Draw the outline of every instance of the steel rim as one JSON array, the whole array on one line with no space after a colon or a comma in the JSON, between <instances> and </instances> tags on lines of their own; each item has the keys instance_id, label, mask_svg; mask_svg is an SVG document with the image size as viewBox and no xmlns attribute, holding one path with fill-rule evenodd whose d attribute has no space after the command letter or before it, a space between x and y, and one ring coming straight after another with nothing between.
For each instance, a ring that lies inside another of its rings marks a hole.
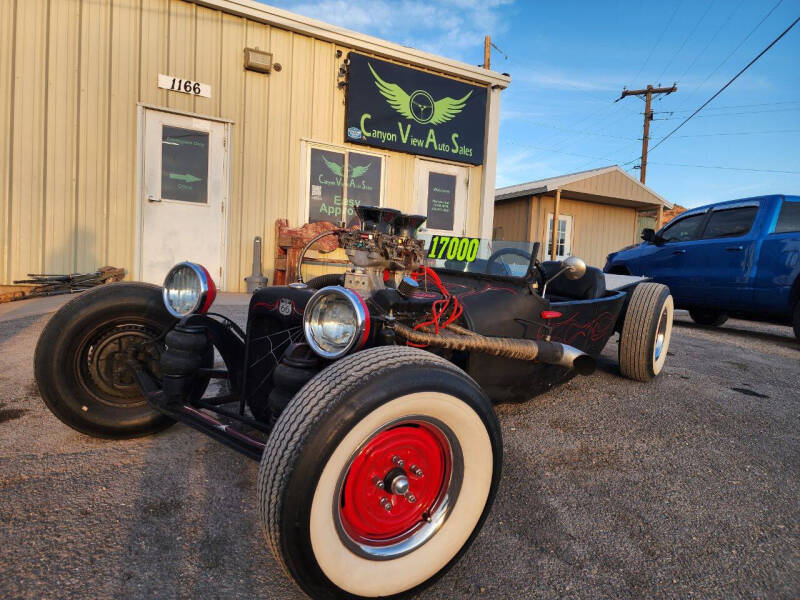
<instances>
[{"instance_id":1,"label":"steel rim","mask_svg":"<svg viewBox=\"0 0 800 600\"><path fill-rule=\"evenodd\" d=\"M658 361L662 354L665 340L668 321L667 314L668 316L668 307L665 305L662 310L656 332L656 336L654 350L654 361Z\"/></svg>"},{"instance_id":2,"label":"steel rim","mask_svg":"<svg viewBox=\"0 0 800 600\"><path fill-rule=\"evenodd\" d=\"M89 332L81 342L75 355L75 369L80 385L96 400L107 405L119 407L133 407L145 403L131 370L126 363L129 357L134 358L144 365L153 375L160 379L160 358L162 346L154 342L159 338L159 332L146 324L126 322L109 324Z\"/></svg>"},{"instance_id":3,"label":"steel rim","mask_svg":"<svg viewBox=\"0 0 800 600\"><path fill-rule=\"evenodd\" d=\"M374 560L393 559L413 551L433 537L446 521L459 494L463 477L463 456L458 441L450 428L439 420L425 416L413 416L389 423L370 435L351 456L340 475L334 497L333 513L337 531L345 545L360 556Z\"/></svg>"}]
</instances>

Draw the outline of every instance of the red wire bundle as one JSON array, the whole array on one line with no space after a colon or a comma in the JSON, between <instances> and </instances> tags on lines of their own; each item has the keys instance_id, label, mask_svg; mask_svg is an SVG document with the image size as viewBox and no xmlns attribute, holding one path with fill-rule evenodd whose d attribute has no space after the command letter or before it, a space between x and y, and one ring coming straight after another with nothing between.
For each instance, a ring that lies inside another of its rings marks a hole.
<instances>
[{"instance_id":1,"label":"red wire bundle","mask_svg":"<svg viewBox=\"0 0 800 600\"><path fill-rule=\"evenodd\" d=\"M419 323L413 327L415 330L425 327L433 326L434 332L437 334L448 325L454 322L461 316L463 309L457 297L450 294L435 271L426 266L422 266L420 274L415 273L417 279L421 275L430 280L436 285L443 298L433 302L431 308L432 319ZM407 341L407 346L421 347L425 347L425 344L417 344ZM449 316L445 317L449 311Z\"/></svg>"}]
</instances>

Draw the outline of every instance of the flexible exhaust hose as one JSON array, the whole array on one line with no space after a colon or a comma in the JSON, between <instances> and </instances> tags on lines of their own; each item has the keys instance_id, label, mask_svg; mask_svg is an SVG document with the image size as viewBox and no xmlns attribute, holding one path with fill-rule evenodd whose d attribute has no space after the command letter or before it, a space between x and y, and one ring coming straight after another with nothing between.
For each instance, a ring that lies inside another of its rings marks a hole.
<instances>
[{"instance_id":1,"label":"flexible exhaust hose","mask_svg":"<svg viewBox=\"0 0 800 600\"><path fill-rule=\"evenodd\" d=\"M422 344L451 350L472 351L522 360L537 360L544 363L553 364L575 369L579 374L587 375L594 372L596 365L592 357L571 346L555 342L509 338L487 337L456 325L450 325L446 328L454 333L437 334L433 332L416 330L396 322L393 326L396 333L405 339L416 344Z\"/></svg>"}]
</instances>

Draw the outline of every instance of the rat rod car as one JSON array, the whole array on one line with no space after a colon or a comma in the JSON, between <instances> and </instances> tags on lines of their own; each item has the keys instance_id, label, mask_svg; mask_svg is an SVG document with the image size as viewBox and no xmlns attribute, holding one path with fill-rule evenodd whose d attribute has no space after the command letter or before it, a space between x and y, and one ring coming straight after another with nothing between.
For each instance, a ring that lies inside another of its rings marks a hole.
<instances>
[{"instance_id":1,"label":"rat rod car","mask_svg":"<svg viewBox=\"0 0 800 600\"><path fill-rule=\"evenodd\" d=\"M663 369L672 328L673 302L667 287L640 278L619 276L607 289L606 275L575 258L542 263L537 260L538 244L527 250L472 238L432 236L428 243L416 234L425 218L389 209L357 207L361 228L331 230L350 262L346 272L257 290L250 300L246 330L222 315L209 312L216 293L213 281L203 266L184 262L171 269L162 288L146 284L122 282L87 291L60 309L46 325L36 348L35 374L43 400L60 420L84 434L108 438L139 437L182 422L259 461L258 496L260 517L269 547L288 575L311 597L380 597L410 594L431 583L457 561L476 536L490 508L500 480L502 439L492 402L526 399L578 374L589 375L611 334L618 331L621 375L640 381L650 380ZM205 394L211 379L218 395Z\"/></svg>"}]
</instances>

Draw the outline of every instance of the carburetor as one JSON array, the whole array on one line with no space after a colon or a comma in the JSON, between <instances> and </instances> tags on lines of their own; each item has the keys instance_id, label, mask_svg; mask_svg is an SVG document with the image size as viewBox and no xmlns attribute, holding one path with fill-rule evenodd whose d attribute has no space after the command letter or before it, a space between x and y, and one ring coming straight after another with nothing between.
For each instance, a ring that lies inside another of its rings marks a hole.
<instances>
[{"instance_id":1,"label":"carburetor","mask_svg":"<svg viewBox=\"0 0 800 600\"><path fill-rule=\"evenodd\" d=\"M408 281L408 275L422 264L424 253L424 242L416 238L417 230L427 218L421 215L405 215L394 209L365 206L358 206L355 210L361 222L361 228L357 230L344 230L338 233L340 247L344 249L353 267L345 273L344 287L354 290L365 296L369 296L376 291L388 286L407 293L414 284Z\"/></svg>"}]
</instances>

